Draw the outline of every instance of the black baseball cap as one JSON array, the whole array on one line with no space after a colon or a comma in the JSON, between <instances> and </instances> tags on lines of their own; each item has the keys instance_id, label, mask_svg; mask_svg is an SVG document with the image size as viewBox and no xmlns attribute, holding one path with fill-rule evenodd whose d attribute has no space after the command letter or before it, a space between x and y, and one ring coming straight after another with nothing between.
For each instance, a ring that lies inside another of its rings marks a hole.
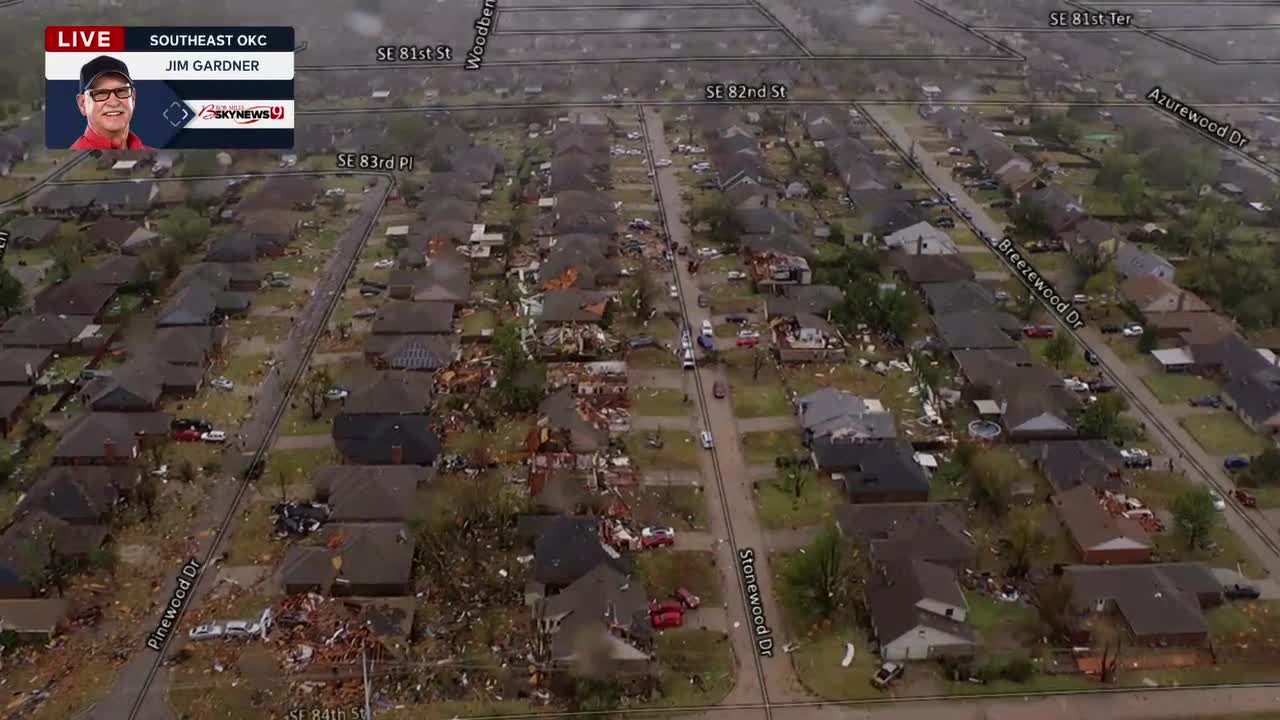
<instances>
[{"instance_id":1,"label":"black baseball cap","mask_svg":"<svg viewBox=\"0 0 1280 720\"><path fill-rule=\"evenodd\" d=\"M122 76L131 83L132 81L126 64L117 58L103 55L97 57L83 65L80 72L80 78L81 92L87 91L99 77L109 74L117 74Z\"/></svg>"}]
</instances>

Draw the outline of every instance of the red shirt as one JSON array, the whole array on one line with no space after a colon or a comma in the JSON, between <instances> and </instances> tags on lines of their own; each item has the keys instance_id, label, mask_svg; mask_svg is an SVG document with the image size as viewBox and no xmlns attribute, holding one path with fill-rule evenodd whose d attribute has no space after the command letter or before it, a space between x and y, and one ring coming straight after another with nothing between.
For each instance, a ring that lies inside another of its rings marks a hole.
<instances>
[{"instance_id":1,"label":"red shirt","mask_svg":"<svg viewBox=\"0 0 1280 720\"><path fill-rule=\"evenodd\" d=\"M111 150L115 149L146 150L150 149L143 144L136 134L129 132L123 147L117 147L108 139L98 134L89 127L86 127L85 133L69 148L79 150Z\"/></svg>"}]
</instances>

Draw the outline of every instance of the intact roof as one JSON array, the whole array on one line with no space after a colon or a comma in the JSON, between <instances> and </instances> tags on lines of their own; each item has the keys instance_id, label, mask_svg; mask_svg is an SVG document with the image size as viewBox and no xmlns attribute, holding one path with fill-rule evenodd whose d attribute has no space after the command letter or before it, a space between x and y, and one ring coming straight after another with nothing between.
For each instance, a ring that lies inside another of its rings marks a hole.
<instances>
[{"instance_id":1,"label":"intact roof","mask_svg":"<svg viewBox=\"0 0 1280 720\"><path fill-rule=\"evenodd\" d=\"M926 221L920 221L889 233L884 236L883 241L888 248L900 248L911 254L954 254L958 252L957 246L947 233L933 226Z\"/></svg>"},{"instance_id":2,"label":"intact roof","mask_svg":"<svg viewBox=\"0 0 1280 720\"><path fill-rule=\"evenodd\" d=\"M1199 563L1161 563L1155 564L1103 566L1077 565L1065 567L1064 574L1071 583L1073 605L1078 612L1093 612L1099 602L1112 602L1137 636L1207 633L1208 627L1198 596L1220 594L1222 585L1206 565Z\"/></svg>"},{"instance_id":3,"label":"intact roof","mask_svg":"<svg viewBox=\"0 0 1280 720\"><path fill-rule=\"evenodd\" d=\"M46 313L60 315L72 315L95 316L102 312L117 292L116 287L97 283L87 276L77 273L63 282L55 284L38 293L33 299L33 309L35 313Z\"/></svg>"},{"instance_id":4,"label":"intact roof","mask_svg":"<svg viewBox=\"0 0 1280 720\"><path fill-rule=\"evenodd\" d=\"M941 314L972 310L995 310L995 299L993 294L983 286L973 281L962 281L960 282L941 282L925 284L921 288L924 293L931 313Z\"/></svg>"},{"instance_id":5,"label":"intact roof","mask_svg":"<svg viewBox=\"0 0 1280 720\"><path fill-rule=\"evenodd\" d=\"M90 412L74 419L64 429L53 456L55 459L100 458L105 457L105 444L113 442L116 457L136 457L139 435L163 436L169 434L171 417L163 413L141 412L117 413L113 412Z\"/></svg>"},{"instance_id":6,"label":"intact roof","mask_svg":"<svg viewBox=\"0 0 1280 720\"><path fill-rule=\"evenodd\" d=\"M602 319L609 297L608 293L570 288L567 289L548 291L543 295L541 323L569 323L578 322L599 323Z\"/></svg>"},{"instance_id":7,"label":"intact roof","mask_svg":"<svg viewBox=\"0 0 1280 720\"><path fill-rule=\"evenodd\" d=\"M1128 242L1121 242L1117 248L1113 263L1122 276L1131 277L1147 275L1158 271L1172 273L1174 268L1169 261L1156 253L1144 250Z\"/></svg>"},{"instance_id":8,"label":"intact roof","mask_svg":"<svg viewBox=\"0 0 1280 720\"><path fill-rule=\"evenodd\" d=\"M382 306L372 324L372 333L401 335L412 334L452 333L453 328L453 317L456 307L454 302L429 302L391 301Z\"/></svg>"},{"instance_id":9,"label":"intact roof","mask_svg":"<svg viewBox=\"0 0 1280 720\"><path fill-rule=\"evenodd\" d=\"M105 258L92 269L76 273L85 279L99 284L118 287L134 284L145 278L146 274L143 261L139 258L126 255L112 255Z\"/></svg>"},{"instance_id":10,"label":"intact roof","mask_svg":"<svg viewBox=\"0 0 1280 720\"><path fill-rule=\"evenodd\" d=\"M110 247L121 247L137 232L144 229L143 226L133 221L109 215L104 215L97 220L89 230L89 238L95 245Z\"/></svg>"},{"instance_id":11,"label":"intact roof","mask_svg":"<svg viewBox=\"0 0 1280 720\"><path fill-rule=\"evenodd\" d=\"M89 316L69 316L53 314L38 314L40 315L18 317L5 324L6 333L3 338L4 345L11 347L54 347L68 345L76 341L93 323L93 318Z\"/></svg>"},{"instance_id":12,"label":"intact roof","mask_svg":"<svg viewBox=\"0 0 1280 720\"><path fill-rule=\"evenodd\" d=\"M739 223L743 234L764 235L787 231L793 233L799 232L799 226L796 216L790 212L785 212L773 207L764 207L760 208L738 208L734 212Z\"/></svg>"},{"instance_id":13,"label":"intact roof","mask_svg":"<svg viewBox=\"0 0 1280 720\"><path fill-rule=\"evenodd\" d=\"M433 393L433 381L431 377L415 373L401 372L381 372L370 382L352 391L343 403L343 413L352 415L363 414L421 414L429 411Z\"/></svg>"},{"instance_id":14,"label":"intact roof","mask_svg":"<svg viewBox=\"0 0 1280 720\"><path fill-rule=\"evenodd\" d=\"M963 508L956 503L919 502L915 503L839 504L832 511L841 532L855 543L869 548L871 556L878 562L890 562L899 557L913 557L953 567L969 566L976 556L975 544L965 533Z\"/></svg>"},{"instance_id":15,"label":"intact roof","mask_svg":"<svg viewBox=\"0 0 1280 720\"><path fill-rule=\"evenodd\" d=\"M386 483L395 485L410 484L416 488L426 481L432 473L430 468L413 465L350 465L345 464L324 466L315 471L311 478L317 497L327 499L332 489L341 484Z\"/></svg>"},{"instance_id":16,"label":"intact roof","mask_svg":"<svg viewBox=\"0 0 1280 720\"><path fill-rule=\"evenodd\" d=\"M631 574L632 563L606 548L601 539L599 518L558 515L538 517L533 529L534 560L530 577L536 582L552 585L568 585L579 579L602 563L608 563L624 574Z\"/></svg>"},{"instance_id":17,"label":"intact roof","mask_svg":"<svg viewBox=\"0 0 1280 720\"><path fill-rule=\"evenodd\" d=\"M415 508L416 493L420 479L428 469L410 466L416 473L407 472L375 474L370 472L343 474L327 480L328 498L327 502L331 510L330 519L335 522L347 522L351 521L372 522L407 521Z\"/></svg>"},{"instance_id":18,"label":"intact roof","mask_svg":"<svg viewBox=\"0 0 1280 720\"><path fill-rule=\"evenodd\" d=\"M1210 306L1192 292L1187 291L1168 281L1154 275L1140 275L1126 280L1120 286L1121 294L1136 305L1141 310L1149 312L1207 312L1211 310Z\"/></svg>"},{"instance_id":19,"label":"intact roof","mask_svg":"<svg viewBox=\"0 0 1280 720\"><path fill-rule=\"evenodd\" d=\"M42 348L5 348L0 351L0 385L23 384L31 384L37 379L41 371L48 363L52 356L52 351Z\"/></svg>"},{"instance_id":20,"label":"intact roof","mask_svg":"<svg viewBox=\"0 0 1280 720\"><path fill-rule=\"evenodd\" d=\"M1143 320L1148 331L1176 331L1182 341L1190 345L1208 344L1219 340L1235 331L1236 326L1233 320L1215 312L1164 312L1148 314Z\"/></svg>"},{"instance_id":21,"label":"intact roof","mask_svg":"<svg viewBox=\"0 0 1280 720\"><path fill-rule=\"evenodd\" d=\"M1014 348L1017 344L1001 326L1007 318L1007 314L991 310L967 310L937 315L933 318L941 342L950 350L995 349Z\"/></svg>"},{"instance_id":22,"label":"intact roof","mask_svg":"<svg viewBox=\"0 0 1280 720\"><path fill-rule=\"evenodd\" d=\"M360 464L392 464L393 447L401 448L401 464L418 465L432 465L440 451L440 441L430 426L430 418L427 414L405 415L366 414L359 415L341 414L334 418L332 433L336 447L349 462Z\"/></svg>"},{"instance_id":23,"label":"intact roof","mask_svg":"<svg viewBox=\"0 0 1280 720\"><path fill-rule=\"evenodd\" d=\"M892 439L861 441L838 439L829 436L813 441L813 451L818 461L818 468L837 471L845 477L846 489L855 494L863 490L872 490L888 492L905 492L928 491L929 484L923 470L916 461L910 444L900 440Z\"/></svg>"},{"instance_id":24,"label":"intact roof","mask_svg":"<svg viewBox=\"0 0 1280 720\"><path fill-rule=\"evenodd\" d=\"M977 643L976 633L968 625L920 608L919 603L931 600L962 608L967 606L953 570L922 560L900 559L868 579L865 592L868 611L881 645L891 643L922 625L953 636L965 643Z\"/></svg>"},{"instance_id":25,"label":"intact roof","mask_svg":"<svg viewBox=\"0 0 1280 720\"><path fill-rule=\"evenodd\" d=\"M322 194L323 186L318 178L305 176L288 176L272 175L267 177L260 189L242 200L237 206L238 213L242 215L262 210L275 209L289 210L299 205L305 205L313 202Z\"/></svg>"},{"instance_id":26,"label":"intact roof","mask_svg":"<svg viewBox=\"0 0 1280 720\"><path fill-rule=\"evenodd\" d=\"M446 195L433 197L420 203L417 209L418 215L428 223L460 222L474 223L479 213L478 203L470 202Z\"/></svg>"},{"instance_id":27,"label":"intact roof","mask_svg":"<svg viewBox=\"0 0 1280 720\"><path fill-rule=\"evenodd\" d=\"M218 310L217 298L219 291L207 285L202 281L194 281L181 290L164 305L156 321L158 327L177 325L207 325Z\"/></svg>"},{"instance_id":28,"label":"intact roof","mask_svg":"<svg viewBox=\"0 0 1280 720\"><path fill-rule=\"evenodd\" d=\"M909 247L905 249L897 249L890 252L887 261L888 265L898 270L913 284L973 281L976 273L960 254L910 254L915 248Z\"/></svg>"},{"instance_id":29,"label":"intact roof","mask_svg":"<svg viewBox=\"0 0 1280 720\"><path fill-rule=\"evenodd\" d=\"M4 230L8 232L11 241L17 244L39 244L49 239L56 231L59 225L59 220L30 216L18 216L5 225Z\"/></svg>"},{"instance_id":30,"label":"intact roof","mask_svg":"<svg viewBox=\"0 0 1280 720\"><path fill-rule=\"evenodd\" d=\"M259 257L259 242L246 232L237 232L231 235L219 238L212 241L204 258L205 262L233 263L242 262L252 262Z\"/></svg>"},{"instance_id":31,"label":"intact roof","mask_svg":"<svg viewBox=\"0 0 1280 720\"><path fill-rule=\"evenodd\" d=\"M1098 439L1083 440L1066 440L1026 443L1017 446L1022 457L1035 464L1059 493L1084 484L1099 490L1119 490L1123 481L1116 475L1123 466L1123 459L1118 449L1110 441Z\"/></svg>"},{"instance_id":32,"label":"intact roof","mask_svg":"<svg viewBox=\"0 0 1280 720\"><path fill-rule=\"evenodd\" d=\"M29 385L9 385L0 387L0 417L10 418L31 398L35 389Z\"/></svg>"},{"instance_id":33,"label":"intact roof","mask_svg":"<svg viewBox=\"0 0 1280 720\"><path fill-rule=\"evenodd\" d=\"M406 525L402 523L335 523L325 527L325 544L319 547L295 545L290 548L279 570L285 585L316 585L326 594L341 581L358 586L383 585L407 585L411 577L414 543Z\"/></svg>"},{"instance_id":34,"label":"intact roof","mask_svg":"<svg viewBox=\"0 0 1280 720\"><path fill-rule=\"evenodd\" d=\"M38 509L22 516L10 525L0 539L0 564L13 564L14 559L20 567L23 562L39 562L42 567L49 562L51 540L53 553L74 557L82 557L101 547L109 535L109 527L104 524L72 524Z\"/></svg>"},{"instance_id":35,"label":"intact roof","mask_svg":"<svg viewBox=\"0 0 1280 720\"><path fill-rule=\"evenodd\" d=\"M825 387L795 400L802 428L813 437L833 436L863 438L891 438L896 436L896 426L892 413L871 410L862 399L848 392L829 387Z\"/></svg>"},{"instance_id":36,"label":"intact roof","mask_svg":"<svg viewBox=\"0 0 1280 720\"><path fill-rule=\"evenodd\" d=\"M1280 368L1269 366L1255 371L1237 374L1233 373L1223 388L1223 393L1232 399L1240 412L1257 425L1276 427L1280 422Z\"/></svg>"},{"instance_id":37,"label":"intact roof","mask_svg":"<svg viewBox=\"0 0 1280 720\"><path fill-rule=\"evenodd\" d=\"M820 315L824 314L833 307L843 301L844 297L843 291L839 287L828 285L793 285L784 287L783 296L769 296L766 300L766 313L769 318L792 316L801 313Z\"/></svg>"},{"instance_id":38,"label":"intact roof","mask_svg":"<svg viewBox=\"0 0 1280 720\"><path fill-rule=\"evenodd\" d=\"M34 512L44 512L70 523L96 523L107 519L113 511L119 490L106 473L92 472L97 468L70 466L53 466L45 469L28 490L14 513L15 518Z\"/></svg>"},{"instance_id":39,"label":"intact roof","mask_svg":"<svg viewBox=\"0 0 1280 720\"><path fill-rule=\"evenodd\" d=\"M226 328L222 326L194 326L176 326L157 328L151 344L151 355L168 363L199 365L207 363L225 339Z\"/></svg>"},{"instance_id":40,"label":"intact roof","mask_svg":"<svg viewBox=\"0 0 1280 720\"><path fill-rule=\"evenodd\" d=\"M582 212L603 213L610 214L615 212L614 201L610 195L601 191L566 190L555 195L555 212L569 214Z\"/></svg>"},{"instance_id":41,"label":"intact roof","mask_svg":"<svg viewBox=\"0 0 1280 720\"><path fill-rule=\"evenodd\" d=\"M65 598L16 598L14 599L0 599L0 632L10 631L19 634L52 633L67 617L69 600Z\"/></svg>"},{"instance_id":42,"label":"intact roof","mask_svg":"<svg viewBox=\"0 0 1280 720\"><path fill-rule=\"evenodd\" d=\"M1122 540L1148 548L1152 547L1152 541L1136 522L1127 518L1114 516L1102 506L1095 489L1087 485L1078 485L1072 489L1058 493L1053 498L1053 503L1060 518L1078 545L1085 550L1097 549L1104 545Z\"/></svg>"},{"instance_id":43,"label":"intact roof","mask_svg":"<svg viewBox=\"0 0 1280 720\"><path fill-rule=\"evenodd\" d=\"M458 355L460 341L456 335L430 334L407 334L403 335L371 335L366 339L365 352L374 355L379 355L389 368L399 370L435 370L450 365Z\"/></svg>"}]
</instances>

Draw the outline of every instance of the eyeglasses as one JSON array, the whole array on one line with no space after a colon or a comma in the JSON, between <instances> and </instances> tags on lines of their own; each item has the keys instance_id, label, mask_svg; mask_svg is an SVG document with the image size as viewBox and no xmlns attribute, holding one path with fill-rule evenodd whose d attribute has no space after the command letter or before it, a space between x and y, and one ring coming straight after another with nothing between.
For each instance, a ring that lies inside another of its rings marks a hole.
<instances>
[{"instance_id":1,"label":"eyeglasses","mask_svg":"<svg viewBox=\"0 0 1280 720\"><path fill-rule=\"evenodd\" d=\"M133 86L124 86L111 89L98 89L85 91L90 98L96 102L100 102L105 101L112 93L118 99L127 99L133 96Z\"/></svg>"}]
</instances>

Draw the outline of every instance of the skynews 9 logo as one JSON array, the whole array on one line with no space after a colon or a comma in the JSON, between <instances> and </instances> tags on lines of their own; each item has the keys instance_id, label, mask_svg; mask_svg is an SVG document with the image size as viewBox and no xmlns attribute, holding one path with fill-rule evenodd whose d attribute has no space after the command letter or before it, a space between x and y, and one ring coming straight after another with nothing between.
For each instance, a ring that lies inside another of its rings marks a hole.
<instances>
[{"instance_id":1,"label":"skynews 9 logo","mask_svg":"<svg viewBox=\"0 0 1280 720\"><path fill-rule=\"evenodd\" d=\"M277 121L285 119L285 107L280 105L256 105L252 106L239 104L204 104L198 114L199 118L205 120L229 120L241 125L249 125L266 120Z\"/></svg>"}]
</instances>

